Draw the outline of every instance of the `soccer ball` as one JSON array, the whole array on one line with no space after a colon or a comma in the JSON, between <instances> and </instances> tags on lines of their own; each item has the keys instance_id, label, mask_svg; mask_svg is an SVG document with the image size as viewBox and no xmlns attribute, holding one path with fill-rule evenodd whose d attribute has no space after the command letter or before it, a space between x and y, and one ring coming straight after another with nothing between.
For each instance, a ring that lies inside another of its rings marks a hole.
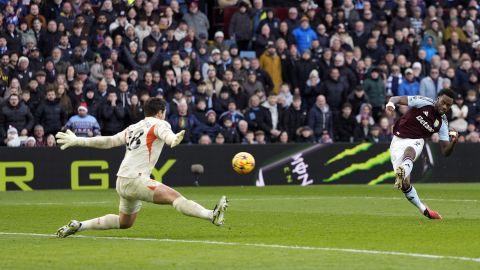
<instances>
[{"instance_id":1,"label":"soccer ball","mask_svg":"<svg viewBox=\"0 0 480 270\"><path fill-rule=\"evenodd\" d=\"M240 174L247 174L249 173L254 169L255 165L255 160L253 156L249 153L245 152L239 152L233 157L232 162L232 166L234 171Z\"/></svg>"}]
</instances>

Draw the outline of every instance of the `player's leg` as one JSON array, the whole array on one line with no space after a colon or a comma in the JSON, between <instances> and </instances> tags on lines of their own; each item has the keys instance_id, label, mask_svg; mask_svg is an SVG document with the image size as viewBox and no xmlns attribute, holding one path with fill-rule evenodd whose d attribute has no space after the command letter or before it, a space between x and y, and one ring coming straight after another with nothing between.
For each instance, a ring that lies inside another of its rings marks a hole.
<instances>
[{"instance_id":1,"label":"player's leg","mask_svg":"<svg viewBox=\"0 0 480 270\"><path fill-rule=\"evenodd\" d=\"M396 181L395 186L400 189L404 191L409 188L410 184L410 174L413 168L413 162L415 159L417 153L416 152L414 148L410 146L409 146L407 147L406 147L403 153L401 166L399 166L395 169L396 175Z\"/></svg>"},{"instance_id":2,"label":"player's leg","mask_svg":"<svg viewBox=\"0 0 480 270\"><path fill-rule=\"evenodd\" d=\"M132 227L136 219L137 214L141 207L141 201L137 200L128 200L124 198L120 197L119 215L113 214L109 214L99 217L87 220L82 221L72 220L66 225L62 227L57 230L57 236L63 238L81 231L90 230L99 230L122 229L126 229Z\"/></svg>"},{"instance_id":3,"label":"player's leg","mask_svg":"<svg viewBox=\"0 0 480 270\"><path fill-rule=\"evenodd\" d=\"M224 212L228 206L228 202L225 196L222 196L219 202L215 207L213 211L205 208L201 205L191 200L187 199L174 189L167 186L159 183L154 190L153 199L153 203L158 204L169 204L173 206L176 210L185 215L199 218L211 221L213 223L218 226L224 224Z\"/></svg>"}]
</instances>

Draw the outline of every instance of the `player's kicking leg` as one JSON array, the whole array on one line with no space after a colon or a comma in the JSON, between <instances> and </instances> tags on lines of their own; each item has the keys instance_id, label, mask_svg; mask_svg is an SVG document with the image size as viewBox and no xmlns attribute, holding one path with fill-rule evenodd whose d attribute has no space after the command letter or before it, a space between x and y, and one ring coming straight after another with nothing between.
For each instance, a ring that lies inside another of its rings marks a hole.
<instances>
[{"instance_id":1,"label":"player's kicking leg","mask_svg":"<svg viewBox=\"0 0 480 270\"><path fill-rule=\"evenodd\" d=\"M413 168L413 161L416 155L415 149L411 147L407 147L404 152L402 164L395 169L396 177L395 186L403 191L406 198L414 205L419 209L422 214L431 219L442 219L441 215L437 212L430 209L425 205L421 201L417 193L415 188L410 183L410 174Z\"/></svg>"},{"instance_id":2,"label":"player's kicking leg","mask_svg":"<svg viewBox=\"0 0 480 270\"><path fill-rule=\"evenodd\" d=\"M171 204L176 210L185 215L199 218L210 221L215 225L220 226L224 224L224 214L228 206L228 201L226 196L222 196L213 210L210 210L205 208L199 204L182 196L179 192L163 184L157 186L154 192L153 202L157 204Z\"/></svg>"}]
</instances>

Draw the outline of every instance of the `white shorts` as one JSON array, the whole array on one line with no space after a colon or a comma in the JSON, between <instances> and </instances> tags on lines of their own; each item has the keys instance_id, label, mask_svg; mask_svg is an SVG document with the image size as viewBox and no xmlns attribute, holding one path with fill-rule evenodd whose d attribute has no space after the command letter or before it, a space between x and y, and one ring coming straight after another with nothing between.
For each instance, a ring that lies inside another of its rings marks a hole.
<instances>
[{"instance_id":1,"label":"white shorts","mask_svg":"<svg viewBox=\"0 0 480 270\"><path fill-rule=\"evenodd\" d=\"M143 202L140 201L153 202L154 192L157 187L160 186L160 183L154 180L143 178L130 178L118 177L116 184L116 190L120 197L119 212L130 215L130 214L137 213L141 208Z\"/></svg>"},{"instance_id":2,"label":"white shorts","mask_svg":"<svg viewBox=\"0 0 480 270\"><path fill-rule=\"evenodd\" d=\"M404 152L407 147L412 147L415 151L416 155L414 161L419 157L422 152L424 144L424 139L407 139L394 136L391 142L390 148L390 152L392 165L394 170L403 163L403 156Z\"/></svg>"}]
</instances>

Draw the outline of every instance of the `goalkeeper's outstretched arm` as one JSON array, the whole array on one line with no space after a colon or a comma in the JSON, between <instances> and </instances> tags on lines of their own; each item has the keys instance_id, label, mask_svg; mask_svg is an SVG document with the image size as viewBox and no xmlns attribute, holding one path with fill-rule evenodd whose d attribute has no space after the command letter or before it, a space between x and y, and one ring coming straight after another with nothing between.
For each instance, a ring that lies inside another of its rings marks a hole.
<instances>
[{"instance_id":1,"label":"goalkeeper's outstretched arm","mask_svg":"<svg viewBox=\"0 0 480 270\"><path fill-rule=\"evenodd\" d=\"M61 145L61 149L63 150L69 147L75 146L86 147L98 148L105 149L112 148L117 146L126 145L126 130L120 132L113 136L104 136L85 138L81 137L77 137L70 129L65 132L59 132L56 134L57 142Z\"/></svg>"}]
</instances>

